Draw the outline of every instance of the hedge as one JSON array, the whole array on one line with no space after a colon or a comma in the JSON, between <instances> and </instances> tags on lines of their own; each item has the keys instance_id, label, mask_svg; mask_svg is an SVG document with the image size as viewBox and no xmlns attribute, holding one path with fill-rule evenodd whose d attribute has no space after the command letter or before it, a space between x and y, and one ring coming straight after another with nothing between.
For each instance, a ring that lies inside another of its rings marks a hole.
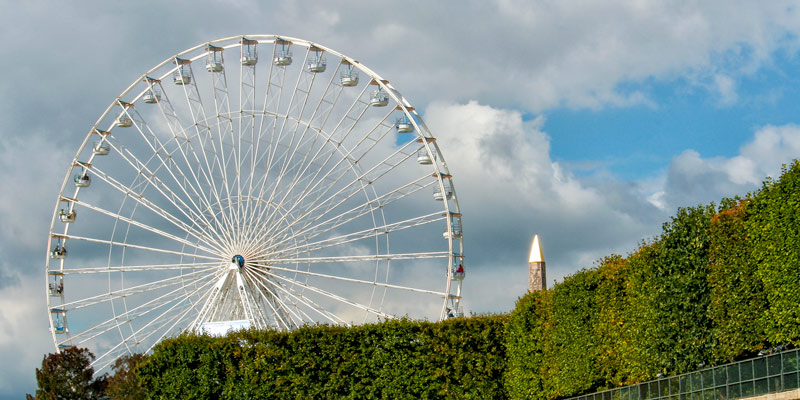
<instances>
[{"instance_id":1,"label":"hedge","mask_svg":"<svg viewBox=\"0 0 800 400\"><path fill-rule=\"evenodd\" d=\"M188 335L166 340L156 346L153 354L137 370L150 398L274 398L278 399L301 398L398 398L505 398L503 386L506 353L504 332L507 316L499 315L449 320L439 323L401 319L349 328L324 325L306 327L290 332L246 330L234 333L222 338Z\"/></svg>"}]
</instances>

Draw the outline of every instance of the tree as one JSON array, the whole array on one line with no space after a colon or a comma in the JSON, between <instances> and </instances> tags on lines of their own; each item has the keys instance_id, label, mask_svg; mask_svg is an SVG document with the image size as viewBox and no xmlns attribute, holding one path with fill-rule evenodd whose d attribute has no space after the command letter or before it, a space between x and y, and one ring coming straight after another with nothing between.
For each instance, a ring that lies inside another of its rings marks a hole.
<instances>
[{"instance_id":1,"label":"tree","mask_svg":"<svg viewBox=\"0 0 800 400\"><path fill-rule=\"evenodd\" d=\"M107 379L108 385L106 391L107 395L112 399L138 400L146 398L147 393L142 386L135 368L146 359L145 355L138 353L130 355L125 355L117 359L113 366L114 375Z\"/></svg>"},{"instance_id":2,"label":"tree","mask_svg":"<svg viewBox=\"0 0 800 400\"><path fill-rule=\"evenodd\" d=\"M35 398L40 400L61 399L105 399L106 376L103 375L93 379L94 370L91 364L95 357L88 349L84 348L69 347L57 353L51 353L43 358L41 369L36 368L36 375L38 387ZM35 397L27 395L28 400Z\"/></svg>"}]
</instances>

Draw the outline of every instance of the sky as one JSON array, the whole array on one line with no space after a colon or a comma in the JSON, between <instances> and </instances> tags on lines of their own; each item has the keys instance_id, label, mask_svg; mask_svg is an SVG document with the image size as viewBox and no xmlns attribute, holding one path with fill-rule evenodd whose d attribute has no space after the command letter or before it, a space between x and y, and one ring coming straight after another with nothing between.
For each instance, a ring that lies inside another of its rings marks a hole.
<instances>
[{"instance_id":1,"label":"sky","mask_svg":"<svg viewBox=\"0 0 800 400\"><path fill-rule=\"evenodd\" d=\"M0 94L0 166L7 175L0 193L0 359L0 400L35 391L35 370L45 353L52 351L43 286L49 220L64 174L82 138L111 101L144 71L172 54L212 39L245 34L278 34L315 41L354 58L391 81L415 107L435 136L452 172L462 210L465 248L469 255L469 276L464 282L465 308L476 313L508 312L527 288L527 257L532 236L539 233L547 266L548 286L612 253L626 255L643 240L659 235L662 224L681 207L704 204L758 189L766 176L779 176L781 165L800 155L800 3L789 1L544 1L514 0L446 2L274 1L164 2L46 1L15 2L3 0L0 27L4 53Z\"/></svg>"}]
</instances>

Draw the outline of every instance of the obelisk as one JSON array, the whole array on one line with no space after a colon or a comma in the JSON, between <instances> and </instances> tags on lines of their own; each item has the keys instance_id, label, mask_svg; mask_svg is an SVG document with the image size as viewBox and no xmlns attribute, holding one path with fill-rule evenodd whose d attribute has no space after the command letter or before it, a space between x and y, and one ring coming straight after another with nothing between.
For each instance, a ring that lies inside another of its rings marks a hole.
<instances>
[{"instance_id":1,"label":"obelisk","mask_svg":"<svg viewBox=\"0 0 800 400\"><path fill-rule=\"evenodd\" d=\"M529 260L529 292L537 291L546 289L546 281L545 260L542 252L541 245L538 234L533 237Z\"/></svg>"}]
</instances>

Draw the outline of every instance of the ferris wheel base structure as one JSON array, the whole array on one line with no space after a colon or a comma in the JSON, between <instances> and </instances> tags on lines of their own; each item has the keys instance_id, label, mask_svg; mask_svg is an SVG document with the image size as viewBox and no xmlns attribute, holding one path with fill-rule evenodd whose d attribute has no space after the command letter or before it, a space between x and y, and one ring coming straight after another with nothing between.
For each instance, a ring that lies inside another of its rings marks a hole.
<instances>
[{"instance_id":1,"label":"ferris wheel base structure","mask_svg":"<svg viewBox=\"0 0 800 400\"><path fill-rule=\"evenodd\" d=\"M148 351L163 338L189 331L216 335L243 328L287 330L318 323L349 325L398 317L444 319L463 315L461 286L465 276L461 213L453 179L438 142L415 109L390 82L351 57L307 40L274 35L245 35L209 41L169 57L143 73L111 103L86 134L66 172L53 213L47 245L45 294L52 338L57 350L73 346L88 347L96 354L95 369L100 372L121 355Z\"/></svg>"}]
</instances>

